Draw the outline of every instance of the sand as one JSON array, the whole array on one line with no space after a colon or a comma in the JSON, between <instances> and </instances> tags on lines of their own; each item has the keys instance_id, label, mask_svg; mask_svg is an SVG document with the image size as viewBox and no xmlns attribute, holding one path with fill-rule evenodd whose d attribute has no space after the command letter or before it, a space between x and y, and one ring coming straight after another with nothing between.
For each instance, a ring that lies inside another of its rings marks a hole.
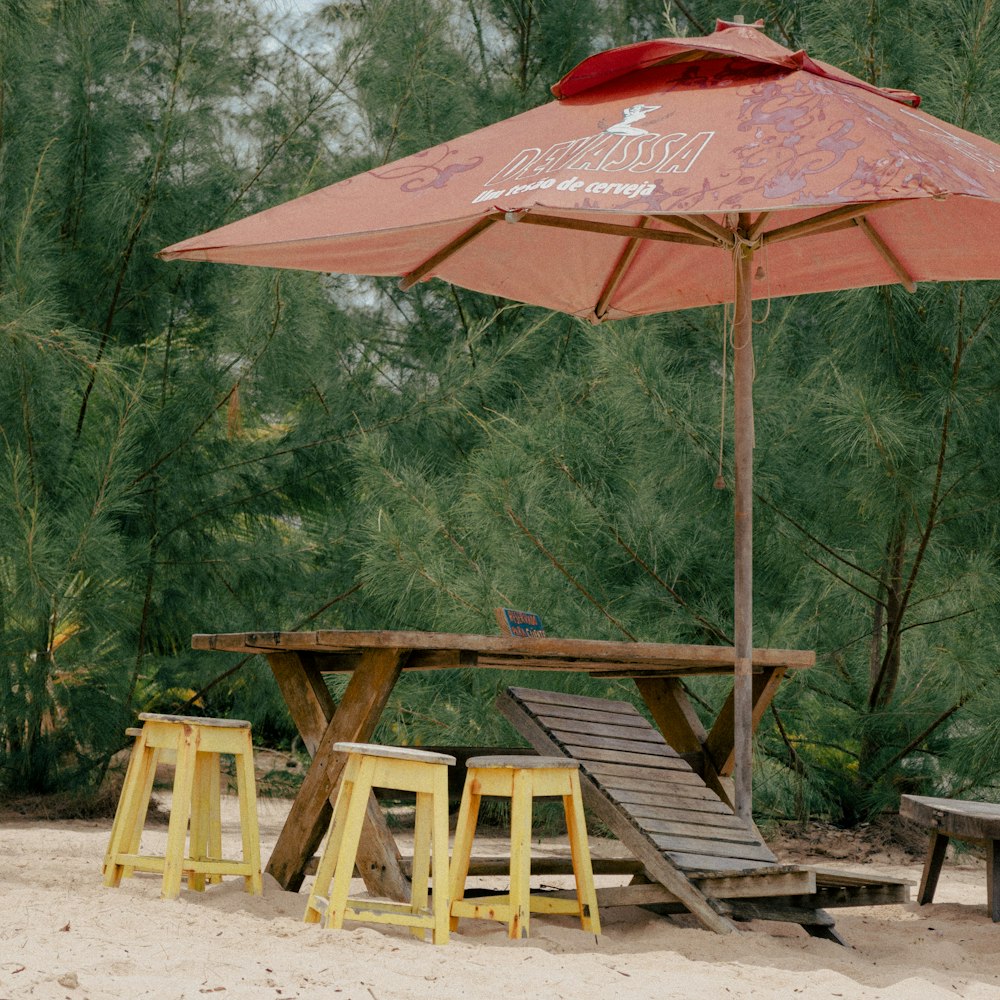
<instances>
[{"instance_id":1,"label":"sand","mask_svg":"<svg viewBox=\"0 0 1000 1000\"><path fill-rule=\"evenodd\" d=\"M666 919L629 906L602 911L604 933L597 939L567 918L533 917L530 940L509 942L500 924L465 920L446 947L418 941L403 930L356 925L335 932L301 922L306 896L285 892L266 874L263 897L247 896L241 879L229 879L201 894L183 890L178 901L160 901L158 877L140 874L113 890L103 887L100 870L111 821L53 821L13 818L0 823L0 999L199 998L332 998L338 1000L494 1000L502 997L718 1000L722 998L867 998L996 1000L1000 995L1000 926L991 923L985 909L985 866L967 855L945 865L934 904L834 910L848 948L810 937L793 925L754 923L734 935L718 936L691 925L690 918ZM288 801L264 798L260 803L262 849L266 859L286 814ZM919 880L919 864L867 863L873 872ZM226 841L238 856L234 803L224 809ZM152 827L144 837L143 850L154 851L165 842L165 827Z\"/></svg>"}]
</instances>

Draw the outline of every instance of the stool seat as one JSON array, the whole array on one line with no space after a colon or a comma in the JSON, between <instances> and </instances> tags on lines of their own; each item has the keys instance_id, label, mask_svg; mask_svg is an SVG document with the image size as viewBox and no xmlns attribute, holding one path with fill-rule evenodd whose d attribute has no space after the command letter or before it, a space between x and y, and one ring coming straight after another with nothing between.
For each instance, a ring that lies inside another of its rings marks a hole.
<instances>
[{"instance_id":1,"label":"stool seat","mask_svg":"<svg viewBox=\"0 0 1000 1000\"><path fill-rule=\"evenodd\" d=\"M216 728L228 728L251 729L251 723L245 720L225 719L202 717L192 717L168 714L150 713L140 713L138 717L142 721L148 721L190 724Z\"/></svg>"},{"instance_id":2,"label":"stool seat","mask_svg":"<svg viewBox=\"0 0 1000 1000\"><path fill-rule=\"evenodd\" d=\"M543 769L572 769L579 770L579 762L565 757L554 757L531 755L512 755L510 756L481 756L469 758L466 763L466 767L484 768Z\"/></svg>"},{"instance_id":3,"label":"stool seat","mask_svg":"<svg viewBox=\"0 0 1000 1000\"><path fill-rule=\"evenodd\" d=\"M443 764L447 766L455 766L456 758L452 755L406 747L397 747L385 745L347 742L339 742L334 745L334 750L343 753L361 753L370 756L412 761L434 764Z\"/></svg>"},{"instance_id":4,"label":"stool seat","mask_svg":"<svg viewBox=\"0 0 1000 1000\"><path fill-rule=\"evenodd\" d=\"M578 762L568 758L522 755L473 757L467 761L467 774L456 827L451 866L451 929L455 930L461 917L492 919L507 922L509 938L528 937L531 912L569 914L579 916L583 929L600 934L600 923L582 801ZM530 855L532 804L535 797L560 796L563 801L576 888L575 900L530 893ZM482 796L508 797L511 801L510 885L509 894L465 900L465 885Z\"/></svg>"},{"instance_id":5,"label":"stool seat","mask_svg":"<svg viewBox=\"0 0 1000 1000\"><path fill-rule=\"evenodd\" d=\"M117 888L122 878L138 871L162 873L161 899L177 898L182 876L186 875L189 888L202 892L207 882L220 882L223 875L242 875L248 892L260 895L262 883L250 723L246 721L141 713L142 728L125 731L135 737L104 863L104 885ZM141 855L139 849L158 763L172 757L176 763L166 849L163 856ZM235 761L242 841L242 861L222 858L220 803L220 754L232 755Z\"/></svg>"},{"instance_id":6,"label":"stool seat","mask_svg":"<svg viewBox=\"0 0 1000 1000\"><path fill-rule=\"evenodd\" d=\"M336 799L329 832L303 918L308 923L324 922L329 929L342 929L345 920L393 924L408 927L413 935L421 939L430 928L434 945L446 943L449 935L448 797L448 766L455 764L454 756L409 748L360 743L339 742L333 748L348 755ZM375 787L415 792L416 802L410 903L348 897L366 812ZM428 888L433 865L434 894Z\"/></svg>"}]
</instances>

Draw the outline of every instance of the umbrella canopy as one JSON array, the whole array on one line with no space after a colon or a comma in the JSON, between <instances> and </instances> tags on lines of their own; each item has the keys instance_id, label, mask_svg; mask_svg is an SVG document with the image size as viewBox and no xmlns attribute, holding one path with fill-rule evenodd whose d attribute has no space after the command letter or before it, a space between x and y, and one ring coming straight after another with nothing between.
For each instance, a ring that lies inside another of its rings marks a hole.
<instances>
[{"instance_id":1,"label":"umbrella canopy","mask_svg":"<svg viewBox=\"0 0 1000 1000\"><path fill-rule=\"evenodd\" d=\"M478 290L593 319L617 318L734 300L731 260L717 250L732 243L725 213L770 213L755 222L754 235L766 250L766 278L753 283L755 298L889 283L997 277L993 235L1000 220L1000 147L918 111L916 95L881 90L773 42L755 27L723 25L712 36L641 43L593 56L553 87L559 100L167 248L161 257L402 277L408 282L434 277Z\"/></svg>"},{"instance_id":2,"label":"umbrella canopy","mask_svg":"<svg viewBox=\"0 0 1000 1000\"><path fill-rule=\"evenodd\" d=\"M916 94L882 89L772 41L756 26L720 22L712 36L649 41L600 53L584 61L552 88L558 100L165 249L160 257L400 277L404 288L431 277L596 321L733 301L734 305L735 526L734 583L736 806L740 815L750 816L750 750L752 727L752 299L900 282L912 291L918 281L1000 278L994 235L1000 228L1000 146L920 112Z\"/></svg>"}]
</instances>

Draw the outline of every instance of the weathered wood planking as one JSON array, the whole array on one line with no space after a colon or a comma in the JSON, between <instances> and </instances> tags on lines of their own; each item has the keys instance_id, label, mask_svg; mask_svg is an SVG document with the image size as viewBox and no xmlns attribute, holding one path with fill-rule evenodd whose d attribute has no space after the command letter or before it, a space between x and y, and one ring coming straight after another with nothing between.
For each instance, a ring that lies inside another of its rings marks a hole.
<instances>
[{"instance_id":1,"label":"weathered wood planking","mask_svg":"<svg viewBox=\"0 0 1000 1000\"><path fill-rule=\"evenodd\" d=\"M354 670L365 651L376 649L407 650L401 664L403 670L469 667L558 670L594 673L681 675L696 673L733 673L736 656L732 647L571 639L551 637L532 638L405 631L357 631L323 630L307 632L258 632L193 635L192 648L228 651L241 653L308 652L315 655L317 668L327 672ZM753 656L755 667L796 669L814 666L815 653L803 650L755 649Z\"/></svg>"},{"instance_id":2,"label":"weathered wood planking","mask_svg":"<svg viewBox=\"0 0 1000 1000\"><path fill-rule=\"evenodd\" d=\"M567 695L539 694L529 689L511 689L512 696L530 710L545 729L567 754L577 759L603 793L627 811L634 821L639 818L631 805L618 798L617 792L626 770L634 782L648 788L653 780L664 804L696 789L697 795L715 798L700 779L631 704ZM682 831L675 825L664 829L662 821L644 821L641 825L649 837L680 869L712 867L728 870L739 870L758 866L763 862L776 863L776 858L755 832L739 822L720 840L718 827L693 823ZM581 722L578 730L565 713L570 710L594 711L596 702L603 706L604 716L614 720L610 727L617 733L645 730L641 739L606 739L593 734L593 723ZM552 716L549 710L557 705L563 714ZM704 858L716 858L716 862L706 865Z\"/></svg>"},{"instance_id":3,"label":"weathered wood planking","mask_svg":"<svg viewBox=\"0 0 1000 1000\"><path fill-rule=\"evenodd\" d=\"M663 913L685 908L711 927L721 913L739 919L789 920L801 924L809 933L840 941L825 907L907 902L909 883L867 875L823 872L819 875L809 869L780 865L753 825L738 818L629 703L512 687L498 699L498 707L540 753L563 752L579 761L585 801L642 863L646 875L661 884L658 891L635 885L603 891L602 904L663 904ZM678 890L679 879L695 893L694 900ZM659 864L655 872L648 863L651 847Z\"/></svg>"}]
</instances>

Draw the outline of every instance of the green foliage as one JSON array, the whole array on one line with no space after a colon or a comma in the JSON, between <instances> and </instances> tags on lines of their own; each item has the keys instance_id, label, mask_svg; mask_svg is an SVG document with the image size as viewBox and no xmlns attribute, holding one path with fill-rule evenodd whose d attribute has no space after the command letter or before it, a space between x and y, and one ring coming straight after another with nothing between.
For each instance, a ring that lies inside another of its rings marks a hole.
<instances>
[{"instance_id":1,"label":"green foliage","mask_svg":"<svg viewBox=\"0 0 1000 1000\"><path fill-rule=\"evenodd\" d=\"M248 716L259 740L287 746L295 733L265 664L191 652L192 632L309 627L401 627L492 632L498 604L538 610L553 634L727 644L732 633L731 494L715 487L720 441L724 477L731 481L729 427L720 435L722 312L703 310L595 327L432 282L404 294L390 281L157 262L154 251L176 240L543 102L552 83L589 52L669 32L704 33L733 12L703 0L389 0L324 5L309 22L277 21L247 0L0 4L0 787L15 792L98 780L137 710L163 708ZM818 666L786 682L758 740L757 809L852 822L894 805L901 790L996 796L998 467L996 288L983 284L848 292L757 307L755 643L817 649ZM999 9L982 0L871 3L763 0L744 9L777 39L882 85L917 89L930 112L997 138ZM462 670L404 677L376 737L410 744L505 743L515 738L491 707L496 690L523 677ZM634 698L629 682L532 675L531 683ZM706 680L691 690L707 714L727 696L726 684Z\"/></svg>"}]
</instances>

